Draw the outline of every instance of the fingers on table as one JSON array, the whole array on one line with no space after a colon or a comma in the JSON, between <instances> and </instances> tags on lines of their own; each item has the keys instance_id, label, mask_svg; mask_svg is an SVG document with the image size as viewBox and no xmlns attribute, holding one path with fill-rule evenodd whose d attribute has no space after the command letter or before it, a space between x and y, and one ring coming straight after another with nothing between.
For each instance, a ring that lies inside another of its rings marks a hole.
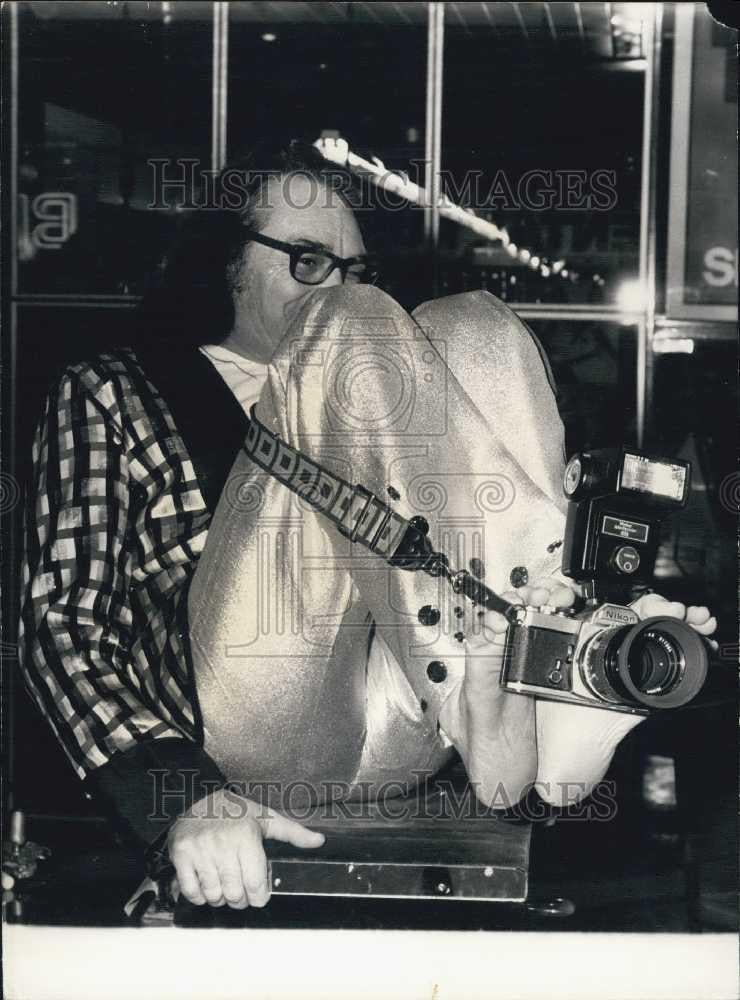
<instances>
[{"instance_id":1,"label":"fingers on table","mask_svg":"<svg viewBox=\"0 0 740 1000\"><path fill-rule=\"evenodd\" d=\"M227 905L232 908L243 909L250 905L262 906L269 896L263 900L265 893L260 884L261 877L259 873L260 859L254 855L261 852L264 866L264 852L257 836L257 852L253 844L249 844L247 869L250 881L246 881L240 856L222 845L214 845L213 857L203 848L188 855L183 854L179 857L173 857L182 894L193 904L220 907ZM249 886L254 886L256 893L254 902L250 899Z\"/></svg>"},{"instance_id":2,"label":"fingers on table","mask_svg":"<svg viewBox=\"0 0 740 1000\"><path fill-rule=\"evenodd\" d=\"M286 842L300 848L317 848L323 845L325 838L322 833L311 830L292 819L272 809L265 809L265 815L259 821L265 837Z\"/></svg>"},{"instance_id":3,"label":"fingers on table","mask_svg":"<svg viewBox=\"0 0 740 1000\"><path fill-rule=\"evenodd\" d=\"M192 903L196 905L204 905L206 901L194 863L189 854L179 851L175 848L171 853L171 859L176 868L177 878L182 895Z\"/></svg>"},{"instance_id":4,"label":"fingers on table","mask_svg":"<svg viewBox=\"0 0 740 1000\"><path fill-rule=\"evenodd\" d=\"M240 868L240 879L248 900L248 905L259 908L265 906L270 898L270 890L267 860L260 836L245 841L238 849L238 861Z\"/></svg>"},{"instance_id":5,"label":"fingers on table","mask_svg":"<svg viewBox=\"0 0 740 1000\"><path fill-rule=\"evenodd\" d=\"M209 905L216 907L225 905L225 899L222 890L220 874L214 863L209 859L202 856L195 864L195 868L202 894Z\"/></svg>"},{"instance_id":6,"label":"fingers on table","mask_svg":"<svg viewBox=\"0 0 740 1000\"><path fill-rule=\"evenodd\" d=\"M220 854L217 861L217 869L220 882L221 895L226 905L235 909L243 909L252 903L248 895L248 889L243 875L241 862L237 852L233 848ZM211 905L223 905L217 903Z\"/></svg>"},{"instance_id":7,"label":"fingers on table","mask_svg":"<svg viewBox=\"0 0 740 1000\"><path fill-rule=\"evenodd\" d=\"M175 865L182 895L195 905L228 906L235 909L243 909L249 906L261 908L269 901L271 892L268 863L263 844L263 836L286 841L298 847L315 848L324 844L324 834L311 831L295 821L272 810L265 810L266 814L260 821L254 817L240 826L237 838L232 830L223 835L219 833L204 843L173 849L172 860Z\"/></svg>"}]
</instances>

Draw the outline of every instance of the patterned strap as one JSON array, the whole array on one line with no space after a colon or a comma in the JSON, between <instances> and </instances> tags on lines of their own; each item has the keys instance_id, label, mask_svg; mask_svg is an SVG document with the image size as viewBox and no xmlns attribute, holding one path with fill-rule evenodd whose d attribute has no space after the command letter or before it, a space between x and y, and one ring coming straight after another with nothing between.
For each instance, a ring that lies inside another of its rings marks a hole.
<instances>
[{"instance_id":1,"label":"patterned strap","mask_svg":"<svg viewBox=\"0 0 740 1000\"><path fill-rule=\"evenodd\" d=\"M455 593L464 595L473 603L501 613L511 622L519 621L523 609L504 600L465 570L454 572L450 570L446 556L433 550L427 536L428 526L423 518L414 517L409 521L401 517L360 484L352 485L305 456L262 425L256 417L252 406L250 423L243 449L253 462L307 502L332 522L340 533L355 543L360 543L395 566L410 570L422 570L430 575L447 577Z\"/></svg>"},{"instance_id":2,"label":"patterned strap","mask_svg":"<svg viewBox=\"0 0 740 1000\"><path fill-rule=\"evenodd\" d=\"M353 542L360 543L385 559L392 559L409 527L409 521L401 517L360 484L350 484L303 454L263 426L256 417L252 406L250 423L243 448L252 461L282 483L330 520L341 533Z\"/></svg>"}]
</instances>

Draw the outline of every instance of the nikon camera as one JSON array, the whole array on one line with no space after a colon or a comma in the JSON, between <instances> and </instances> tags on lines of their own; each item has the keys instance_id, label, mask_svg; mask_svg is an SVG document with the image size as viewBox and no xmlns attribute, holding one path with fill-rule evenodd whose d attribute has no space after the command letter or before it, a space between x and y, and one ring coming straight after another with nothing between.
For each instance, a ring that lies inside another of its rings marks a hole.
<instances>
[{"instance_id":1,"label":"nikon camera","mask_svg":"<svg viewBox=\"0 0 740 1000\"><path fill-rule=\"evenodd\" d=\"M690 463L653 458L631 449L586 452L572 457L565 470L564 489L569 501L562 564L563 574L584 585L589 600L581 613L529 607L507 631L501 685L509 691L645 716L655 709L674 709L692 700L700 691L708 673L705 641L685 623L661 615L640 621L633 609L616 603L599 603L598 592L621 584L626 593L632 584L650 580L658 547L661 524L667 515L685 505L689 492Z\"/></svg>"}]
</instances>

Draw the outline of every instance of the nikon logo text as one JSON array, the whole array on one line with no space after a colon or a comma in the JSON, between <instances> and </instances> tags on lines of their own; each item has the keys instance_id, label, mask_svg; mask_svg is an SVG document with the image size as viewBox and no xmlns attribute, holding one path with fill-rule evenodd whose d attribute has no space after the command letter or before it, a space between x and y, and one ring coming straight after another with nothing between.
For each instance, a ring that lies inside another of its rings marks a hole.
<instances>
[{"instance_id":1,"label":"nikon logo text","mask_svg":"<svg viewBox=\"0 0 740 1000\"><path fill-rule=\"evenodd\" d=\"M634 624L639 620L636 614L629 609L611 604L604 604L598 611L594 619L594 622L608 624L621 624L625 625Z\"/></svg>"}]
</instances>

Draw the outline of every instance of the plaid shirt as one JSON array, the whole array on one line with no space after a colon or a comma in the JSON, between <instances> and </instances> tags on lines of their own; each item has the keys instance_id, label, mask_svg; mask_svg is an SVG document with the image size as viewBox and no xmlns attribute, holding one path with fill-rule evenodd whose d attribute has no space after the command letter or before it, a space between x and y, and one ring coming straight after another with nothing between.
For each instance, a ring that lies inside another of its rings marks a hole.
<instances>
[{"instance_id":1,"label":"plaid shirt","mask_svg":"<svg viewBox=\"0 0 740 1000\"><path fill-rule=\"evenodd\" d=\"M108 762L114 754L151 739L198 740L198 735L179 619L189 580L206 539L210 516L191 461L165 402L146 377L134 351L127 347L69 367L47 397L33 444L33 473L26 506L20 635L22 671L28 688L81 778Z\"/></svg>"}]
</instances>

